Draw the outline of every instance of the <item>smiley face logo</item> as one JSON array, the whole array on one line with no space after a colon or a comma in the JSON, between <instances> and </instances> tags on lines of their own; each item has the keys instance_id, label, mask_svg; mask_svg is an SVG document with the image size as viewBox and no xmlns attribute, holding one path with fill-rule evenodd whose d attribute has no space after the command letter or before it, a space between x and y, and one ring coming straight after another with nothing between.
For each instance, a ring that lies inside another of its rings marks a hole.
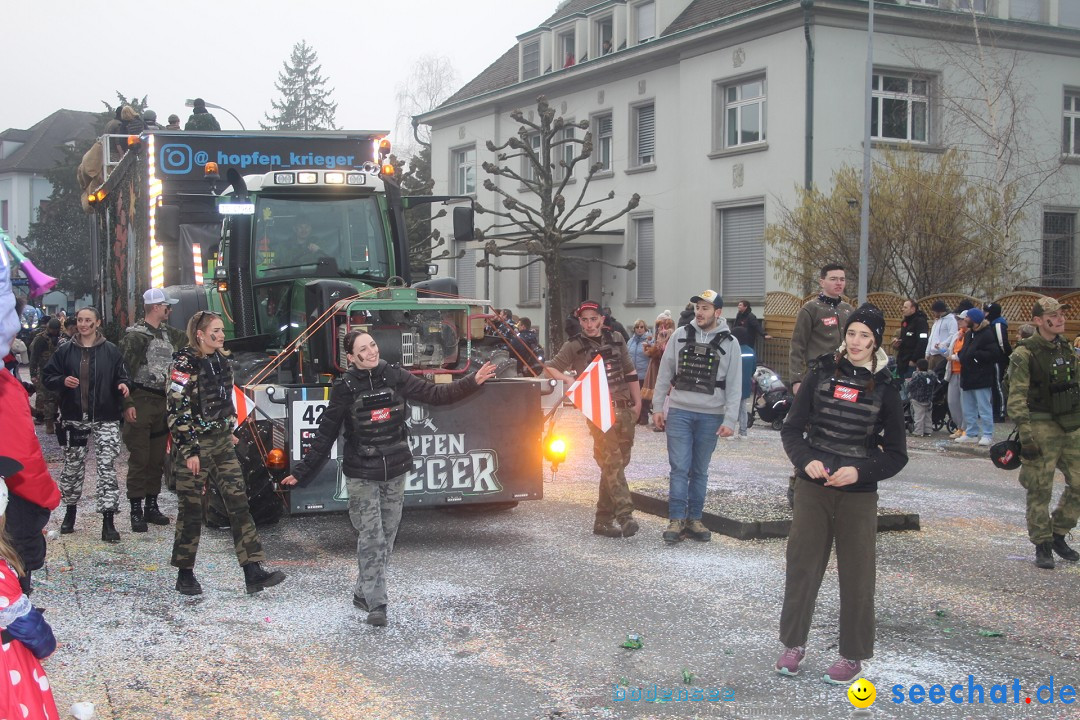
<instances>
[{"instance_id":1,"label":"smiley face logo","mask_svg":"<svg viewBox=\"0 0 1080 720\"><path fill-rule=\"evenodd\" d=\"M876 688L871 682L864 678L860 678L849 687L847 692L849 700L854 707L860 709L864 709L869 707L875 702L876 696Z\"/></svg>"}]
</instances>

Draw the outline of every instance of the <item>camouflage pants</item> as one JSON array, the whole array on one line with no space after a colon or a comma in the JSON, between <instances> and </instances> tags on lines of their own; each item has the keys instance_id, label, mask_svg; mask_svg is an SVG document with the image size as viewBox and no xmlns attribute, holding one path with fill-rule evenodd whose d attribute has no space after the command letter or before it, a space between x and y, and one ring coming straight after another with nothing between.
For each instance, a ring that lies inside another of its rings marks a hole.
<instances>
[{"instance_id":1,"label":"camouflage pants","mask_svg":"<svg viewBox=\"0 0 1080 720\"><path fill-rule=\"evenodd\" d=\"M602 523L609 522L613 519L629 517L633 510L633 504L627 484L624 470L630 461L636 428L635 423L636 419L632 408L618 408L614 411L615 423L606 434L589 421L588 426L594 440L594 457L601 471L599 492L596 510L596 521Z\"/></svg>"},{"instance_id":2,"label":"camouflage pants","mask_svg":"<svg viewBox=\"0 0 1080 720\"><path fill-rule=\"evenodd\" d=\"M35 391L35 409L41 413L42 419L48 421L56 418L57 414L57 397L55 393L46 389L39 378L34 380Z\"/></svg>"},{"instance_id":3,"label":"camouflage pants","mask_svg":"<svg viewBox=\"0 0 1080 720\"><path fill-rule=\"evenodd\" d=\"M1052 534L1066 534L1075 527L1080 516L1080 429L1066 433L1055 421L1036 420L1031 422L1032 437L1039 451L1037 459L1023 459L1019 477L1020 484L1027 490L1026 505L1026 515L1029 537L1032 543L1037 544L1052 540ZM1049 512L1055 469L1060 466L1066 477L1066 486L1053 513Z\"/></svg>"},{"instance_id":4,"label":"camouflage pants","mask_svg":"<svg viewBox=\"0 0 1080 720\"><path fill-rule=\"evenodd\" d=\"M265 557L248 505L245 482L234 448L231 431L223 431L200 436L200 473L193 475L182 458L177 456L174 468L178 501L178 513L171 563L174 567L189 569L194 567L204 519L203 495L208 482L212 482L222 498L229 517L236 555L241 566L251 562L263 562Z\"/></svg>"},{"instance_id":5,"label":"camouflage pants","mask_svg":"<svg viewBox=\"0 0 1080 720\"><path fill-rule=\"evenodd\" d=\"M96 461L97 481L97 512L114 511L118 510L119 494L115 461L120 451L119 422L80 422L66 422L68 442L64 449L64 467L58 483L61 491L63 505L76 505L82 494L86 456L92 441Z\"/></svg>"},{"instance_id":6,"label":"camouflage pants","mask_svg":"<svg viewBox=\"0 0 1080 720\"><path fill-rule=\"evenodd\" d=\"M125 422L122 429L123 440L130 453L127 477L127 498L132 499L160 495L161 483L168 437L165 398L136 388L131 394L136 413L136 421Z\"/></svg>"},{"instance_id":7,"label":"camouflage pants","mask_svg":"<svg viewBox=\"0 0 1080 720\"><path fill-rule=\"evenodd\" d=\"M405 475L382 482L346 477L350 519L358 534L357 548L358 578L353 595L365 599L368 609L387 604L386 572L400 523L403 508Z\"/></svg>"}]
</instances>

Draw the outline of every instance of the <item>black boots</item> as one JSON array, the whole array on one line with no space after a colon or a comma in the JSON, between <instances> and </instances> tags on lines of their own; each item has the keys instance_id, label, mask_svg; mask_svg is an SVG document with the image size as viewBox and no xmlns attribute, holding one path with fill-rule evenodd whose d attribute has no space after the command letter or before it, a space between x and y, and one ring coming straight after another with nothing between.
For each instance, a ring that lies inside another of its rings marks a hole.
<instances>
[{"instance_id":1,"label":"black boots","mask_svg":"<svg viewBox=\"0 0 1080 720\"><path fill-rule=\"evenodd\" d=\"M1055 563L1053 556L1053 546L1055 544L1051 541L1045 541L1036 545L1036 554L1035 563L1038 568L1045 569L1054 569Z\"/></svg>"},{"instance_id":2,"label":"black boots","mask_svg":"<svg viewBox=\"0 0 1080 720\"><path fill-rule=\"evenodd\" d=\"M1054 533L1053 536L1052 545L1053 551L1057 553L1062 559L1073 562L1080 560L1080 553L1073 549L1066 543L1064 535Z\"/></svg>"},{"instance_id":3,"label":"black boots","mask_svg":"<svg viewBox=\"0 0 1080 720\"><path fill-rule=\"evenodd\" d=\"M279 584L286 578L285 574L280 571L274 571L268 572L262 568L260 563L256 562L251 562L242 566L245 579L247 593L250 594L261 591L265 588Z\"/></svg>"},{"instance_id":4,"label":"black boots","mask_svg":"<svg viewBox=\"0 0 1080 720\"><path fill-rule=\"evenodd\" d=\"M60 532L62 534L69 534L74 532L76 519L77 507L76 505L68 505L66 508L66 513L61 525Z\"/></svg>"},{"instance_id":5,"label":"black boots","mask_svg":"<svg viewBox=\"0 0 1080 720\"><path fill-rule=\"evenodd\" d=\"M192 569L187 569L179 568L176 584L176 590L182 594L192 596L202 594L202 589L200 584L195 577Z\"/></svg>"},{"instance_id":6,"label":"black boots","mask_svg":"<svg viewBox=\"0 0 1080 720\"><path fill-rule=\"evenodd\" d=\"M130 520L132 532L140 533L144 533L148 531L147 522L143 515L142 502L143 498L130 498Z\"/></svg>"},{"instance_id":7,"label":"black boots","mask_svg":"<svg viewBox=\"0 0 1080 720\"><path fill-rule=\"evenodd\" d=\"M102 541L109 543L119 543L121 539L119 532L115 529L114 522L114 511L105 511L102 513L103 519L101 537Z\"/></svg>"},{"instance_id":8,"label":"black boots","mask_svg":"<svg viewBox=\"0 0 1080 720\"><path fill-rule=\"evenodd\" d=\"M150 495L145 498L145 503L144 518L147 523L162 526L170 524L170 519L161 513L157 503L157 495Z\"/></svg>"}]
</instances>

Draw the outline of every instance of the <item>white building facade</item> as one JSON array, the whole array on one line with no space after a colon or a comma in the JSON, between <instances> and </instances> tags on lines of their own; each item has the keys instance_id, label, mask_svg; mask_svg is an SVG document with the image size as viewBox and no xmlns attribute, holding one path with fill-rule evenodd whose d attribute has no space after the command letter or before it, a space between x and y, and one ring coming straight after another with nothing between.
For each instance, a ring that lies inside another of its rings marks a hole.
<instances>
[{"instance_id":1,"label":"white building facade","mask_svg":"<svg viewBox=\"0 0 1080 720\"><path fill-rule=\"evenodd\" d=\"M514 181L485 174L481 163L497 161L485 142L502 143L519 128L508 114L517 108L528 114L541 94L568 120L590 119L595 160L606 164L590 185L590 198L615 192L615 199L598 206L608 214L621 208L634 192L642 199L628 216L574 243L573 254L620 264L634 258L638 269L626 271L596 263L570 262L564 267L563 308L588 297L603 302L625 323L639 316L650 322L663 309L680 310L695 292L712 287L725 296L729 318L742 298L759 309L769 290L802 291L776 281L762 233L778 216L778 206L797 204L797 188L810 181L828 193L834 171L843 165L862 168L868 4L859 0L570 0L541 26L518 37L519 43L439 108L419 118L432 129L432 169L437 194L469 194L485 207L497 207L500 198L482 187L488 177L510 192L522 192ZM1073 287L1080 285L1080 255L1075 234L1080 204L1080 0L877 0L874 43L874 149L909 146L920 152L939 153L952 141L941 97L969 77L939 58L934 43L962 42L964 32L947 30L977 14L994 51L1015 56L1030 112L1020 131L1037 155L1058 160L1061 168L1041 189L1020 230L1030 254L1030 285ZM487 297L496 305L540 320L548 292L539 265L523 272L487 272L474 266L483 255L478 243L457 243L466 256L445 263L440 272L458 277L460 293ZM488 227L491 215L478 215L477 226ZM436 224L446 236L453 234L448 223ZM567 199L577 198L576 185L570 184Z\"/></svg>"}]
</instances>

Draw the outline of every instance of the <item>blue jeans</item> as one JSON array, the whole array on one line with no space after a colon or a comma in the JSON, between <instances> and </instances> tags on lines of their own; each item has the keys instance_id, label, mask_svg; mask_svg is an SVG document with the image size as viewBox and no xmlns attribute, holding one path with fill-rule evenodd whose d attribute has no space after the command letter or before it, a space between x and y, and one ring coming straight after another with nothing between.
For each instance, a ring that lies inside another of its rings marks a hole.
<instances>
[{"instance_id":1,"label":"blue jeans","mask_svg":"<svg viewBox=\"0 0 1080 720\"><path fill-rule=\"evenodd\" d=\"M667 414L665 427L670 466L669 495L669 519L701 519L703 511L710 459L718 440L717 433L725 417L721 414L701 413L672 408Z\"/></svg>"},{"instance_id":2,"label":"blue jeans","mask_svg":"<svg viewBox=\"0 0 1080 720\"><path fill-rule=\"evenodd\" d=\"M994 427L992 407L992 391L990 387L973 390L962 390L962 399L963 413L966 424L965 430L968 436L974 437L979 436L992 438Z\"/></svg>"}]
</instances>

